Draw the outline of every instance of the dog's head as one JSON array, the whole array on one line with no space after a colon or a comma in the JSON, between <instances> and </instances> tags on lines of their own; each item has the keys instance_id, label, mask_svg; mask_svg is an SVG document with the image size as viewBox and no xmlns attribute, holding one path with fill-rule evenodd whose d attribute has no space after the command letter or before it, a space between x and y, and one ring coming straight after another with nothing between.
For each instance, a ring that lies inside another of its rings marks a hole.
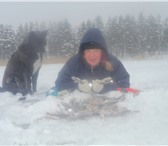
<instances>
[{"instance_id":1,"label":"dog's head","mask_svg":"<svg viewBox=\"0 0 168 146\"><path fill-rule=\"evenodd\" d=\"M20 46L19 49L25 52L34 53L43 53L45 52L46 40L47 32L49 31L45 30L47 31L31 31L24 40Z\"/></svg>"}]
</instances>

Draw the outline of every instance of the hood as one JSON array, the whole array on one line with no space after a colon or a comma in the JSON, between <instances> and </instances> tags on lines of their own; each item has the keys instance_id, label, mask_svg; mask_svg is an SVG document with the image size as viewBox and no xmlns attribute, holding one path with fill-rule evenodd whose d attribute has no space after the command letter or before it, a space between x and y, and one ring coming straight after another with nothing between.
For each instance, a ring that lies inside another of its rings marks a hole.
<instances>
[{"instance_id":1,"label":"hood","mask_svg":"<svg viewBox=\"0 0 168 146\"><path fill-rule=\"evenodd\" d=\"M94 43L98 44L101 48L106 54L106 55L108 54L107 47L104 37L102 33L99 29L95 28L92 28L88 30L84 35L80 43L79 52L80 54L84 51L85 47L88 43Z\"/></svg>"}]
</instances>

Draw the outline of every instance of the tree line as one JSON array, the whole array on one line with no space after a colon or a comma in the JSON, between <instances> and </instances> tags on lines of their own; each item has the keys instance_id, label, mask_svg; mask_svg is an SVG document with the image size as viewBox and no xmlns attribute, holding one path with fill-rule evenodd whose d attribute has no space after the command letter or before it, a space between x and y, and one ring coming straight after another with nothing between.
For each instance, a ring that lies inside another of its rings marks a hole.
<instances>
[{"instance_id":1,"label":"tree line","mask_svg":"<svg viewBox=\"0 0 168 146\"><path fill-rule=\"evenodd\" d=\"M69 57L75 54L78 50L81 39L86 30L92 27L99 28L103 33L106 39L109 51L116 56L121 58L126 57L133 57L139 55L145 55L168 54L168 18L164 18L163 21L160 16L155 16L151 15L146 18L142 13L136 18L133 16L128 15L122 16L109 17L107 21L103 22L102 18L99 16L92 20L83 21L79 26L72 26L67 19L62 20L58 22L57 21L49 22L45 22L41 23L33 22L22 24L21 23L15 31L11 25L6 25L0 24L0 59L8 59L12 53L16 50L23 40L27 33L33 30L48 30L47 42L46 51L46 56L67 56Z\"/></svg>"}]
</instances>

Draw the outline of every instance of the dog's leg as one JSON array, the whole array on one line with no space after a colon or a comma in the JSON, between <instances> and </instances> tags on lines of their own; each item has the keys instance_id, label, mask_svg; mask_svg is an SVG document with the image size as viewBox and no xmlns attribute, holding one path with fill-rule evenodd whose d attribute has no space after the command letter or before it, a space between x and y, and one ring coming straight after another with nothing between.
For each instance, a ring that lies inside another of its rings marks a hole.
<instances>
[{"instance_id":1,"label":"dog's leg","mask_svg":"<svg viewBox=\"0 0 168 146\"><path fill-rule=\"evenodd\" d=\"M4 92L3 88L1 86L0 88L0 92Z\"/></svg>"},{"instance_id":2,"label":"dog's leg","mask_svg":"<svg viewBox=\"0 0 168 146\"><path fill-rule=\"evenodd\" d=\"M37 80L39 72L39 68L32 76L32 82L33 92L36 92L37 90Z\"/></svg>"},{"instance_id":3,"label":"dog's leg","mask_svg":"<svg viewBox=\"0 0 168 146\"><path fill-rule=\"evenodd\" d=\"M24 76L23 74L24 78L24 81L26 85L23 91L23 95L24 93L25 95L30 93L31 94L32 94L31 85L31 76L29 72L25 72Z\"/></svg>"},{"instance_id":4,"label":"dog's leg","mask_svg":"<svg viewBox=\"0 0 168 146\"><path fill-rule=\"evenodd\" d=\"M31 86L32 80L30 76L28 79L28 93L32 94L32 84Z\"/></svg>"},{"instance_id":5,"label":"dog's leg","mask_svg":"<svg viewBox=\"0 0 168 146\"><path fill-rule=\"evenodd\" d=\"M5 76L5 78L3 80L3 88L1 88L5 91L8 91L15 95L15 94L20 93L20 90L21 86L19 78L14 75L9 75L11 76Z\"/></svg>"}]
</instances>

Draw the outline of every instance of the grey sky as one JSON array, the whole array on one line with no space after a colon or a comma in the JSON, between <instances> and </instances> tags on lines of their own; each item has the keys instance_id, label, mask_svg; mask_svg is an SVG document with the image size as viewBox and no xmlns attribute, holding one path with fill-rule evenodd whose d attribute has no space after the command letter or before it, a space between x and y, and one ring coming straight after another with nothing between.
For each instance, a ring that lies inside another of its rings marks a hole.
<instances>
[{"instance_id":1,"label":"grey sky","mask_svg":"<svg viewBox=\"0 0 168 146\"><path fill-rule=\"evenodd\" d=\"M0 24L11 24L14 26L18 26L19 24L32 21L33 22L39 22L46 21L44 22L54 21L58 21L67 18L69 22L73 25L78 25L80 22L95 18L98 15L102 17L105 22L109 16L122 15L124 15L129 14L137 16L141 11L144 15L151 15L149 14L155 15L155 16L159 14L163 17L168 17L168 2L116 2L112 2L108 1L110 2L0 2Z\"/></svg>"}]
</instances>

